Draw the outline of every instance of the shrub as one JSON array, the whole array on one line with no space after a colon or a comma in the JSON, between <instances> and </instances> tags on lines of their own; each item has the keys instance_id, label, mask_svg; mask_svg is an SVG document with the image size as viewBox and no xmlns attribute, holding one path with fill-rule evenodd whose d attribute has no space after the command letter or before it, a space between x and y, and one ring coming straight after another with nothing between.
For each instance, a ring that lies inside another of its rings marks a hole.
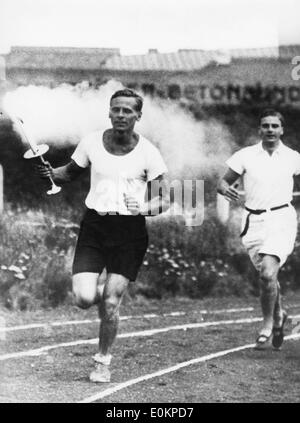
<instances>
[{"instance_id":1,"label":"shrub","mask_svg":"<svg viewBox=\"0 0 300 423\"><path fill-rule=\"evenodd\" d=\"M213 206L206 209L206 218L201 226L187 227L183 218L160 217L148 219L150 244L136 282L130 289L131 295L142 295L149 298L160 298L179 295L194 298L201 298L205 296L246 295L259 295L258 276L248 256L242 247L238 236L239 223L235 220L226 226L222 225L215 216ZM68 300L71 289L71 263L79 225L69 223L66 219L58 221L53 215L48 213L9 209L0 218L0 293L2 303L9 308L24 310L30 308L56 306ZM299 279L300 267L300 243L297 241L295 249L280 273L280 280L283 292L300 287Z\"/></svg>"},{"instance_id":2,"label":"shrub","mask_svg":"<svg viewBox=\"0 0 300 423\"><path fill-rule=\"evenodd\" d=\"M0 287L1 299L7 307L25 309L40 306L55 306L65 301L70 288L71 280L70 267L71 256L75 243L77 226L70 225L65 221L57 222L53 216L46 216L41 212L24 211L20 210L16 211L9 210L0 217Z\"/></svg>"},{"instance_id":3,"label":"shrub","mask_svg":"<svg viewBox=\"0 0 300 423\"><path fill-rule=\"evenodd\" d=\"M258 279L253 277L253 271L247 255L243 253L232 253L228 239L232 237L230 230L219 222L218 219L207 210L208 216L201 226L191 227L185 226L183 219L175 218L171 219L159 218L149 220L149 229L150 243L140 274L135 291L149 297L161 298L168 295L184 295L194 298L200 298L207 295L242 295L256 293L256 287L251 284ZM244 261L247 265L241 266L240 261Z\"/></svg>"}]
</instances>

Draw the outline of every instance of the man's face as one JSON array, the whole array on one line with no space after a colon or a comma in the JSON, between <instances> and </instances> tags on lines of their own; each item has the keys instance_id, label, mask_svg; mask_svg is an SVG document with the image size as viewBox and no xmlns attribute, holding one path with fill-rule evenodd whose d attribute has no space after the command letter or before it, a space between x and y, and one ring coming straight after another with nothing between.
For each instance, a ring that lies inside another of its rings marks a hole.
<instances>
[{"instance_id":1,"label":"man's face","mask_svg":"<svg viewBox=\"0 0 300 423\"><path fill-rule=\"evenodd\" d=\"M136 99L133 97L118 97L113 99L112 99L110 107L109 115L112 125L115 130L122 131L133 130L135 124L140 118L142 114L135 109L136 105Z\"/></svg>"},{"instance_id":2,"label":"man's face","mask_svg":"<svg viewBox=\"0 0 300 423\"><path fill-rule=\"evenodd\" d=\"M263 118L262 117L259 129L259 133L261 137L264 142L272 143L276 143L281 137L283 134L283 128L281 122L279 118L275 116L268 116Z\"/></svg>"}]
</instances>

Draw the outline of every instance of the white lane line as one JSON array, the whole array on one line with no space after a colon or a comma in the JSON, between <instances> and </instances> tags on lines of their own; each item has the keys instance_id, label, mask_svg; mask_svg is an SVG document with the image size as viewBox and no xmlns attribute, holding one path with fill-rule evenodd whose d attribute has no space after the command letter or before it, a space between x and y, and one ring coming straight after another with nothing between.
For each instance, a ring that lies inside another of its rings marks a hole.
<instances>
[{"instance_id":1,"label":"white lane line","mask_svg":"<svg viewBox=\"0 0 300 423\"><path fill-rule=\"evenodd\" d=\"M56 326L73 325L77 324L92 323L100 320L74 320L72 321L60 322L40 323L23 325L8 327L0 327L0 332L10 332L14 331L31 329L40 328L48 328L52 326L54 327Z\"/></svg>"},{"instance_id":2,"label":"white lane line","mask_svg":"<svg viewBox=\"0 0 300 423\"><path fill-rule=\"evenodd\" d=\"M254 318L248 318L232 320L224 320L209 322L205 322L189 324L171 326L169 327L152 329L140 331L131 332L117 335L117 338L127 338L143 336L149 336L174 330L183 330L207 327L213 326L237 324L258 322L262 320L259 316ZM93 339L81 340L51 345L46 346L35 349L5 354L0 355L0 361L16 358L33 356L37 356L45 354L49 351L60 348L89 344L95 344L99 342L99 338L91 338ZM290 319L300 318L300 314L298 315L289 316Z\"/></svg>"},{"instance_id":3,"label":"white lane line","mask_svg":"<svg viewBox=\"0 0 300 423\"><path fill-rule=\"evenodd\" d=\"M132 332L117 335L118 338L126 338L144 336L149 336L174 330L184 330L205 327L224 325L238 324L243 323L249 323L258 322L262 320L261 318L244 318L246 319L229 320L225 320L210 322L205 322L172 326L163 328L152 329ZM51 345L46 346L35 349L30 350L11 353L4 354L0 355L0 361L16 358L32 356L37 356L46 353L51 350L55 349L86 344L94 344L98 343L99 338L95 338L91 339L85 340L80 340L69 342Z\"/></svg>"},{"instance_id":4,"label":"white lane line","mask_svg":"<svg viewBox=\"0 0 300 423\"><path fill-rule=\"evenodd\" d=\"M137 378L126 381L115 386L104 390L98 393L88 397L78 402L79 403L91 403L104 398L116 392L128 387L150 379L164 375L169 373L174 372L182 368L217 358L236 352L247 349L253 348L256 345L254 344L248 344L234 348L225 350L215 353L210 354L187 361L178 364L161 370L153 373L144 375ZM294 334L287 336L285 336L285 340L297 339L300 338L300 334Z\"/></svg>"},{"instance_id":5,"label":"white lane line","mask_svg":"<svg viewBox=\"0 0 300 423\"><path fill-rule=\"evenodd\" d=\"M24 325L13 326L9 327L10 326L0 326L0 332L7 332L39 328L45 328L63 326L70 325L74 325L94 323L99 323L99 319L93 319L91 320L88 319L84 320L80 320L62 321L43 323L35 323ZM137 315L121 316L119 320L141 319L146 318L169 317L177 317L187 315L190 313L188 312L177 311L173 312L161 314L155 314L153 313L141 315ZM236 308L216 310L211 311L207 310L192 311L193 314L215 314L232 313L236 313L250 311L254 311L254 307L246 307L244 308Z\"/></svg>"},{"instance_id":6,"label":"white lane line","mask_svg":"<svg viewBox=\"0 0 300 423\"><path fill-rule=\"evenodd\" d=\"M214 314L233 313L248 312L255 311L255 307L246 307L242 308L235 308L215 310L203 310L187 312L179 311L161 314L155 314L153 313L141 315L135 315L121 316L119 319L125 321L133 319L149 319L165 317L178 317L187 315L192 314L201 314L205 315L209 314L214 315ZM21 330L25 330L39 328L50 329L48 328L62 326L95 323L99 323L99 319L87 319L83 320L59 321L54 322L42 323L36 323L24 325L12 326L0 326L0 333L5 332L9 332ZM300 304L296 305L298 304L287 307L290 308L300 308Z\"/></svg>"}]
</instances>

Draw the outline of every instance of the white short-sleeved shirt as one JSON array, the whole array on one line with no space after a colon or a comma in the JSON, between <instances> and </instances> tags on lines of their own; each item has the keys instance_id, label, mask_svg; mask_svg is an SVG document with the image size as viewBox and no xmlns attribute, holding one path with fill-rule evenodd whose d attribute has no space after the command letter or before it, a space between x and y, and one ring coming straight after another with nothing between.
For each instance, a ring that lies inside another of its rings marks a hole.
<instances>
[{"instance_id":1,"label":"white short-sleeved shirt","mask_svg":"<svg viewBox=\"0 0 300 423\"><path fill-rule=\"evenodd\" d=\"M226 163L231 169L243 177L244 188L245 192L245 206L251 209L267 209L288 203L292 200L293 192L293 176L300 174L300 154L285 145L280 141L278 148L270 155L263 147L261 142L255 145L243 148L231 156Z\"/></svg>"},{"instance_id":2,"label":"white short-sleeved shirt","mask_svg":"<svg viewBox=\"0 0 300 423\"><path fill-rule=\"evenodd\" d=\"M131 215L124 203L124 194L134 197L140 204L144 204L147 182L167 172L167 168L163 159L158 149L148 140L139 134L139 142L132 151L124 155L115 155L108 152L105 148L103 142L103 131L96 131L83 138L78 145L71 158L81 167L86 167L91 166L91 183L90 190L85 201L87 207L101 213L112 211L125 215Z\"/></svg>"}]
</instances>

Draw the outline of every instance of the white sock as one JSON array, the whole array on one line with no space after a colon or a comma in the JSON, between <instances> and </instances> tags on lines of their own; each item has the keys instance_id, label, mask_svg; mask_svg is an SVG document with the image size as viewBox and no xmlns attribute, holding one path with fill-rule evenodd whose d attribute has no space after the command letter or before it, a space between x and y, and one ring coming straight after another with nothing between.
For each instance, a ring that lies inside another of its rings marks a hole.
<instances>
[{"instance_id":1,"label":"white sock","mask_svg":"<svg viewBox=\"0 0 300 423\"><path fill-rule=\"evenodd\" d=\"M100 363L109 366L111 362L112 356L111 354L103 355L99 353L96 353L93 357L94 360L98 363Z\"/></svg>"}]
</instances>

